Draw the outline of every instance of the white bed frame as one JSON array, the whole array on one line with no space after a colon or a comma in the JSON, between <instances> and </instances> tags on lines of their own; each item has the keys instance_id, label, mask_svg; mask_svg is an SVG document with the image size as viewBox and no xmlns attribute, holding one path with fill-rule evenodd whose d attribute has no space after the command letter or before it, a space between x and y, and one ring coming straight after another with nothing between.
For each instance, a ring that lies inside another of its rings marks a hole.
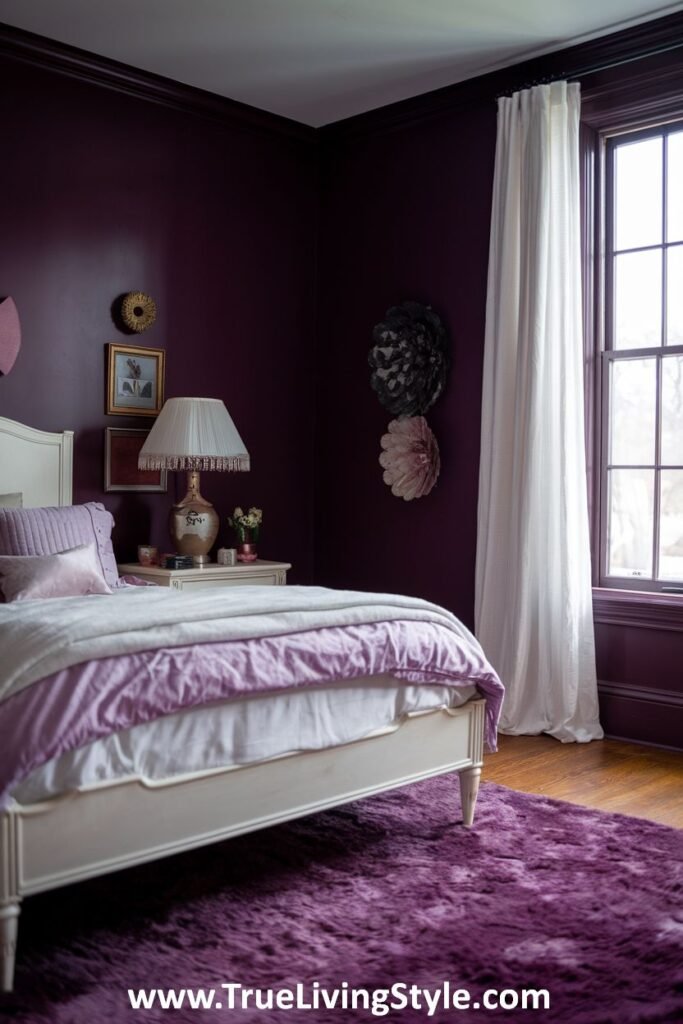
<instances>
[{"instance_id":1,"label":"white bed frame","mask_svg":"<svg viewBox=\"0 0 683 1024\"><path fill-rule=\"evenodd\" d=\"M87 789L25 807L15 802L0 818L0 989L12 990L21 898L33 894L245 833L444 773L459 772L463 824L472 825L483 759L485 701L475 698L458 709L427 712L409 716L398 725L357 741L326 750L297 753L255 764L178 777L158 784L137 778ZM25 506L70 504L73 432L44 433L0 417L0 493L23 492Z\"/></svg>"}]
</instances>

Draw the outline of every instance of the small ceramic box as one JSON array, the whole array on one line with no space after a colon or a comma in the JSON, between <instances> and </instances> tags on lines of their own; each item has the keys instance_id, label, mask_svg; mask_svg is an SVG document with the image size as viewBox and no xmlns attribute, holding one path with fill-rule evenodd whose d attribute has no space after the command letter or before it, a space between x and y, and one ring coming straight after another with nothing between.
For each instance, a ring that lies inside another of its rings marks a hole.
<instances>
[{"instance_id":1,"label":"small ceramic box","mask_svg":"<svg viewBox=\"0 0 683 1024\"><path fill-rule=\"evenodd\" d=\"M236 566L236 549L228 548L222 548L217 551L217 564L225 566Z\"/></svg>"}]
</instances>

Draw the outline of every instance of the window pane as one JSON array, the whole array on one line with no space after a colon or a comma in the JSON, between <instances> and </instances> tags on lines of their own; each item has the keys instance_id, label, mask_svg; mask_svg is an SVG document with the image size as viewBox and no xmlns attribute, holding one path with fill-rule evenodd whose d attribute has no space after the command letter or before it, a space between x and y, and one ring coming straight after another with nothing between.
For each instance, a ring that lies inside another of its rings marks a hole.
<instances>
[{"instance_id":1,"label":"window pane","mask_svg":"<svg viewBox=\"0 0 683 1024\"><path fill-rule=\"evenodd\" d=\"M611 365L610 454L609 461L613 464L629 465L640 464L654 464L655 456L656 372L656 359L638 359L614 360Z\"/></svg>"},{"instance_id":2,"label":"window pane","mask_svg":"<svg viewBox=\"0 0 683 1024\"><path fill-rule=\"evenodd\" d=\"M615 348L622 349L661 346L661 280L662 260L661 249L617 256L614 261L615 287Z\"/></svg>"},{"instance_id":3,"label":"window pane","mask_svg":"<svg viewBox=\"0 0 683 1024\"><path fill-rule=\"evenodd\" d=\"M667 173L668 183L667 238L669 242L683 240L683 130L670 135L668 139L668 162Z\"/></svg>"},{"instance_id":4,"label":"window pane","mask_svg":"<svg viewBox=\"0 0 683 1024\"><path fill-rule=\"evenodd\" d=\"M653 519L654 471L641 469L609 470L609 510L608 539L609 551L608 574L616 576L652 576Z\"/></svg>"},{"instance_id":5,"label":"window pane","mask_svg":"<svg viewBox=\"0 0 683 1024\"><path fill-rule=\"evenodd\" d=\"M683 245L671 247L668 251L667 282L667 340L669 345L683 345Z\"/></svg>"},{"instance_id":6,"label":"window pane","mask_svg":"<svg viewBox=\"0 0 683 1024\"><path fill-rule=\"evenodd\" d=\"M663 143L662 136L639 142L618 145L615 151L615 248L619 250L662 243L662 163Z\"/></svg>"},{"instance_id":7,"label":"window pane","mask_svg":"<svg viewBox=\"0 0 683 1024\"><path fill-rule=\"evenodd\" d=\"M683 580L683 470L662 470L661 475L661 505L659 571L659 578Z\"/></svg>"},{"instance_id":8,"label":"window pane","mask_svg":"<svg viewBox=\"0 0 683 1024\"><path fill-rule=\"evenodd\" d=\"M683 356L667 356L662 359L662 397L661 414L662 418L661 459L664 465L683 465Z\"/></svg>"}]
</instances>

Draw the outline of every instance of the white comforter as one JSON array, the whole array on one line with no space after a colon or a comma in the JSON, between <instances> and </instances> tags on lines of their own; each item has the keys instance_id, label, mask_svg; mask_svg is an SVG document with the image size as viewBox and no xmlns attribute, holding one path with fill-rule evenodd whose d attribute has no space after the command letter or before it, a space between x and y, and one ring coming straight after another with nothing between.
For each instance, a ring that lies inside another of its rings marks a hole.
<instances>
[{"instance_id":1,"label":"white comforter","mask_svg":"<svg viewBox=\"0 0 683 1024\"><path fill-rule=\"evenodd\" d=\"M394 595L340 591L317 587L244 587L229 589L201 589L182 593L164 588L146 588L107 595L0 604L0 647L3 655L0 670L0 701L20 692L38 680L66 668L96 659L135 653L157 648L274 636L315 629L401 619L435 622L454 633L476 660L482 653L473 635L449 611L421 599Z\"/></svg>"}]
</instances>

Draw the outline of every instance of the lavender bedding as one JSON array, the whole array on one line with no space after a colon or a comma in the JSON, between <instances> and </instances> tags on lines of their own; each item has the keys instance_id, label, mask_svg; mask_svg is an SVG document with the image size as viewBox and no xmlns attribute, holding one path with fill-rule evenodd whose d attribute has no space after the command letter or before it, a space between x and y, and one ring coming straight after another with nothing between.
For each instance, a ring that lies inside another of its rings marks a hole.
<instances>
[{"instance_id":1,"label":"lavender bedding","mask_svg":"<svg viewBox=\"0 0 683 1024\"><path fill-rule=\"evenodd\" d=\"M408 716L459 707L478 696L475 686L413 685L385 675L335 682L329 685L281 691L200 706L170 714L99 739L54 758L34 770L11 791L14 800L26 806L72 792L104 787L116 782L139 781L152 788L183 777L251 765L299 753L324 750L395 731Z\"/></svg>"},{"instance_id":2,"label":"lavender bedding","mask_svg":"<svg viewBox=\"0 0 683 1024\"><path fill-rule=\"evenodd\" d=\"M486 741L493 750L503 688L476 641L461 623L443 609L417 599L298 587L276 588L246 587L233 590L180 593L145 588L111 595L29 602L0 607L0 646L4 654L0 676L0 734L4 738L0 758L0 807L7 807L12 787L37 767L67 751L80 748L94 740L180 710L251 695L324 685L336 680L388 674L414 684L475 685L487 701Z\"/></svg>"}]
</instances>

